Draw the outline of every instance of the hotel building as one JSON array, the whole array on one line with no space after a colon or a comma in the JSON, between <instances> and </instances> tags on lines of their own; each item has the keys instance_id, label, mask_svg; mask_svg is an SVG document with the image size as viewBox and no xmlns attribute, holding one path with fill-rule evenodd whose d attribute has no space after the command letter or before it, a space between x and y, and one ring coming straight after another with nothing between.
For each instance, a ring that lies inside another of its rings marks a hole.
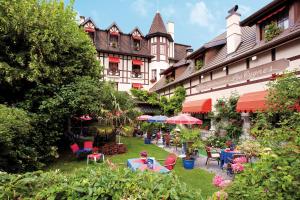
<instances>
[{"instance_id":1,"label":"hotel building","mask_svg":"<svg viewBox=\"0 0 300 200\"><path fill-rule=\"evenodd\" d=\"M295 71L298 76L300 75L300 0L275 0L240 22L241 15L238 12L238 5L229 10L226 19L226 32L219 35L165 70L161 73L162 77L150 90L158 93L162 96L171 97L177 86L183 86L186 90L186 99L183 105L183 112L192 113L207 113L211 111L218 98L228 97L234 92L239 94L240 98L237 107L237 111L241 112L245 122L243 128L245 133L249 131L249 113L258 110L264 110L265 106L264 104L266 95L267 83L275 79L277 75L281 74L286 70ZM270 38L270 23L281 33Z\"/></svg>"},{"instance_id":2,"label":"hotel building","mask_svg":"<svg viewBox=\"0 0 300 200\"><path fill-rule=\"evenodd\" d=\"M99 29L91 18L81 17L80 24L89 35L95 46L97 51L97 57L103 67L103 76L105 80L113 81L119 91L128 91L132 88L142 88L147 90L153 86L156 82L160 80L160 73L182 59L186 57L187 51L190 47L189 45L179 44L174 42L174 23L168 22L166 27L160 14L157 12L154 18L147 36L143 34L138 27L134 28L130 33L124 33L116 23L111 24L107 29Z\"/></svg>"}]
</instances>

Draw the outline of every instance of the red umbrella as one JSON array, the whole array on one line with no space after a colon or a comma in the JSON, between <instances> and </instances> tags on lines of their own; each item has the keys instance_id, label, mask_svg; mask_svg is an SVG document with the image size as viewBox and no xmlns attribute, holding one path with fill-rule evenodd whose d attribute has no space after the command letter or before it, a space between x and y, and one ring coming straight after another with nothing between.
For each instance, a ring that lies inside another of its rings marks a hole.
<instances>
[{"instance_id":1,"label":"red umbrella","mask_svg":"<svg viewBox=\"0 0 300 200\"><path fill-rule=\"evenodd\" d=\"M137 116L137 120L142 121L146 121L153 116L147 115L142 115L138 117Z\"/></svg>"},{"instance_id":2,"label":"red umbrella","mask_svg":"<svg viewBox=\"0 0 300 200\"><path fill-rule=\"evenodd\" d=\"M182 114L180 115L168 118L166 121L166 123L173 124L197 124L201 125L202 124L202 120L192 117L186 114Z\"/></svg>"},{"instance_id":3,"label":"red umbrella","mask_svg":"<svg viewBox=\"0 0 300 200\"><path fill-rule=\"evenodd\" d=\"M88 121L93 120L91 119L93 118L88 115L82 115L80 118L80 120L84 121Z\"/></svg>"}]
</instances>

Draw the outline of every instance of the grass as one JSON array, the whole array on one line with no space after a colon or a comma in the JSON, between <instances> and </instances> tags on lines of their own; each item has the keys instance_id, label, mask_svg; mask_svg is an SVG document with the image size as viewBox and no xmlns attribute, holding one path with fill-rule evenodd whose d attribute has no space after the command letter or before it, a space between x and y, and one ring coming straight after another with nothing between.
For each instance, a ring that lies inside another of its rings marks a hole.
<instances>
[{"instance_id":1,"label":"grass","mask_svg":"<svg viewBox=\"0 0 300 200\"><path fill-rule=\"evenodd\" d=\"M181 159L179 159L175 167L174 172L179 178L183 182L187 184L187 186L195 190L201 190L203 197L211 196L213 192L218 190L212 184L212 180L215 175L204 170L200 169L187 170L183 168ZM167 157L168 153L164 150L154 145L145 145L140 138L122 138L121 142L125 143L128 149L127 153L106 157L110 159L112 162L125 167L127 162L127 159L132 158L138 158L141 151L147 151L148 155L158 160L163 160ZM56 162L48 166L46 170L51 170L60 169L64 173L72 173L76 169L86 167L86 160L77 161L69 151L60 157Z\"/></svg>"}]
</instances>

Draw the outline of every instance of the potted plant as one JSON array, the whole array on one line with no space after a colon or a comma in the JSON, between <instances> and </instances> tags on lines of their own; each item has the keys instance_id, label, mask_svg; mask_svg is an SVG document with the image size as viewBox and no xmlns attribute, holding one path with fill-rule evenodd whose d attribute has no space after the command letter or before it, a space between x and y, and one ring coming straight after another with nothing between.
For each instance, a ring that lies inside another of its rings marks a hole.
<instances>
[{"instance_id":1,"label":"potted plant","mask_svg":"<svg viewBox=\"0 0 300 200\"><path fill-rule=\"evenodd\" d=\"M182 142L186 144L186 156L187 157L183 158L183 165L185 169L193 169L195 160L194 156L193 156L196 149L203 148L204 146L204 145L200 137L200 130L196 128L197 129L192 129L182 128L180 132L180 137Z\"/></svg>"}]
</instances>

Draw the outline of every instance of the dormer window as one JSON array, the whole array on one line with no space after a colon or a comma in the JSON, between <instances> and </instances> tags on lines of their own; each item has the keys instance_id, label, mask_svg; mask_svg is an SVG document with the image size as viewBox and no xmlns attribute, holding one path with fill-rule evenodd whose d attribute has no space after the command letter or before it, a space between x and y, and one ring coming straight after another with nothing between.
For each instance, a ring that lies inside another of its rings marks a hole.
<instances>
[{"instance_id":1,"label":"dormer window","mask_svg":"<svg viewBox=\"0 0 300 200\"><path fill-rule=\"evenodd\" d=\"M201 69L204 65L204 58L202 57L198 57L200 58L196 58L195 61L195 70L197 71Z\"/></svg>"},{"instance_id":2,"label":"dormer window","mask_svg":"<svg viewBox=\"0 0 300 200\"><path fill-rule=\"evenodd\" d=\"M116 48L118 46L119 42L119 34L120 36L118 28L115 26L113 26L109 31L109 46L114 47L112 48Z\"/></svg>"},{"instance_id":3,"label":"dormer window","mask_svg":"<svg viewBox=\"0 0 300 200\"><path fill-rule=\"evenodd\" d=\"M289 11L287 8L283 7L282 8L269 15L257 23L260 24L260 39L263 40L269 41L276 37L277 36L283 31L289 28ZM273 34L267 36L268 33L275 33L272 35Z\"/></svg>"},{"instance_id":4,"label":"dormer window","mask_svg":"<svg viewBox=\"0 0 300 200\"><path fill-rule=\"evenodd\" d=\"M141 41L137 39L133 39L133 45L135 50L138 51L140 50L141 45Z\"/></svg>"},{"instance_id":5,"label":"dormer window","mask_svg":"<svg viewBox=\"0 0 300 200\"><path fill-rule=\"evenodd\" d=\"M141 44L142 36L137 28L132 32L132 36L133 46L134 50L139 51L141 48Z\"/></svg>"},{"instance_id":6,"label":"dormer window","mask_svg":"<svg viewBox=\"0 0 300 200\"><path fill-rule=\"evenodd\" d=\"M87 33L92 41L93 43L94 41L94 37L95 27L93 23L91 22L89 22L85 24L84 27L85 32Z\"/></svg>"},{"instance_id":7,"label":"dormer window","mask_svg":"<svg viewBox=\"0 0 300 200\"><path fill-rule=\"evenodd\" d=\"M110 46L116 48L118 45L118 36L116 35L110 35Z\"/></svg>"}]
</instances>

